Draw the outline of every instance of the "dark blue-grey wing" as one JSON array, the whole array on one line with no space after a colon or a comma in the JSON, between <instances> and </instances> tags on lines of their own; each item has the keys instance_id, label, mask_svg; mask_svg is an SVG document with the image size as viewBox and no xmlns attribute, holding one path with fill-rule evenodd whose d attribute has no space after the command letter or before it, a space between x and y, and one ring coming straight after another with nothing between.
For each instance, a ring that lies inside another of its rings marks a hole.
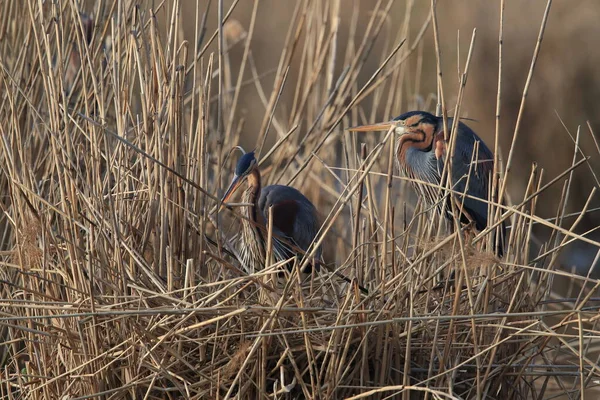
<instances>
[{"instance_id":1,"label":"dark blue-grey wing","mask_svg":"<svg viewBox=\"0 0 600 400\"><path fill-rule=\"evenodd\" d=\"M481 139L466 125L461 122L459 126L452 166L452 172L454 191L465 193L476 198L457 196L458 201L462 202L464 210L475 223L477 229L481 231L487 227L488 215L488 205L486 201L489 197L489 192L493 169L493 154ZM504 240L505 232L505 224L501 226L501 244ZM477 142L478 152L474 157L473 152ZM502 251L498 248L497 253L502 256ZM444 157L438 161L443 163Z\"/></svg>"},{"instance_id":2,"label":"dark blue-grey wing","mask_svg":"<svg viewBox=\"0 0 600 400\"><path fill-rule=\"evenodd\" d=\"M465 192L471 196L482 199L488 199L488 195L490 176L493 170L493 155L482 140L468 127L460 122L458 134L456 140L455 149L452 166L452 171L454 190L461 192ZM484 201L482 201L472 198L460 196L458 198L463 204L465 209L475 221L477 230L483 230L487 225L488 204ZM478 141L478 152L475 156L473 152Z\"/></svg>"},{"instance_id":3,"label":"dark blue-grey wing","mask_svg":"<svg viewBox=\"0 0 600 400\"><path fill-rule=\"evenodd\" d=\"M318 220L316 210L312 203L301 193L294 188L281 185L271 185L263 188L259 201L259 208L267 218L270 206L272 210L274 234L282 237L291 242L302 250L306 251L314 239L319 228ZM315 254L317 259L321 259L321 249L320 247ZM297 253L289 250L286 254L288 258ZM285 241L280 241L280 244Z\"/></svg>"}]
</instances>

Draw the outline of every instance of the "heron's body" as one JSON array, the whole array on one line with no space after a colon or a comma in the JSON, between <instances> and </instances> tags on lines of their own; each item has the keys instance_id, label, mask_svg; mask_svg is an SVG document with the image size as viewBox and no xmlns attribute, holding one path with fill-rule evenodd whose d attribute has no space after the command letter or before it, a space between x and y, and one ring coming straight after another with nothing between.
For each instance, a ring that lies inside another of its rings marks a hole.
<instances>
[{"instance_id":1,"label":"heron's body","mask_svg":"<svg viewBox=\"0 0 600 400\"><path fill-rule=\"evenodd\" d=\"M250 205L243 206L243 215L248 219L242 219L242 231L241 240L242 244L241 255L244 263L251 268L260 269L265 265L269 210L273 219L272 227L273 257L277 262L289 259L295 255L302 259L302 253L308 250L318 231L319 227L317 212L314 206L303 194L293 187L281 185L272 185L262 188L260 173L257 168L253 153L247 153L240 159L234 180L227 193L225 199L232 193L233 188L240 184L242 178L246 180L248 185L242 196L242 202ZM321 259L321 247L315 251L314 259L318 263ZM310 268L304 271L309 272Z\"/></svg>"},{"instance_id":2,"label":"heron's body","mask_svg":"<svg viewBox=\"0 0 600 400\"><path fill-rule=\"evenodd\" d=\"M464 123L459 122L455 134L455 147L450 168L452 188L455 194L447 197L447 201L443 202L439 188L447 154L447 145L444 139L443 119L422 111L412 111L401 115L386 123L353 128L353 130L362 131L388 129L394 126L398 136L396 144L396 164L401 174L413 179L412 183L417 193L422 199L425 205L443 214L448 218L452 218L452 207L449 199L454 199L460 214L460 220L465 223L472 221L479 232L488 226L488 203L494 158L492 153L479 136ZM497 255L502 256L505 233L505 225L500 226L500 241L495 250ZM453 119L448 117L448 127L452 126Z\"/></svg>"}]
</instances>

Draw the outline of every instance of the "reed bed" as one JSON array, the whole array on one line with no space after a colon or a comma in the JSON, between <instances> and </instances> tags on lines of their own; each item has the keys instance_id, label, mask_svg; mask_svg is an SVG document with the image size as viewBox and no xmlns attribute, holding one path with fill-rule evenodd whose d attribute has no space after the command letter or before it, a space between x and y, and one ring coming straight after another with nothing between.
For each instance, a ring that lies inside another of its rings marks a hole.
<instances>
[{"instance_id":1,"label":"reed bed","mask_svg":"<svg viewBox=\"0 0 600 400\"><path fill-rule=\"evenodd\" d=\"M500 260L490 252L493 228L478 234L462 229L451 231L417 202L407 180L392 174L393 139L389 132L370 136L346 133L345 128L413 108L442 109L460 116L460 103L445 105L443 96L418 96L423 35L437 34L435 8L424 21L410 21L410 8L400 26L386 26L386 11L392 2L378 1L364 26L349 25L349 42L339 42L341 2L297 1L294 12L278 64L268 71L257 70L253 52L253 28L269 15L256 1L249 26L242 26L221 1L198 5L193 14L182 15L180 2L94 2L83 9L75 2L3 2L0 23L1 216L1 310L2 356L0 390L3 399L221 398L402 398L449 399L472 398L578 398L598 385L598 281L562 270L558 257L566 244L579 239L600 248L600 244L574 232L588 205L576 215L565 214L573 169L586 167L590 156L579 149L577 132L572 168L550 178L534 165L530 171L510 171L512 147L505 164L499 154L496 185L506 192L506 179L529 179L525 197L493 206L492 225L505 220L511 225L505 256ZM230 178L237 155L230 150L243 141L255 143L265 183L290 184L304 192L318 207L323 224L316 241L324 245L326 267L304 280L297 270L309 257L298 258L291 272L276 263L254 271L239 262L239 212L234 208L218 212L218 199ZM240 92L254 89L261 95L262 125L259 132L246 132ZM555 219L536 217L537 196L553 185L564 185ZM214 32L207 28L205 7L217 7L221 23ZM181 21L184 17L195 22L194 41L183 40ZM538 244L531 233L535 224L548 229L550 239ZM366 59L378 59L378 68L363 82ZM463 60L461 86L467 85L469 60ZM572 282L570 293L561 292L556 280ZM243 53L241 65L230 61L233 50ZM420 24L417 36L409 36L409 24ZM384 42L382 53L372 51L374 42ZM537 50L529 71L533 75Z\"/></svg>"}]
</instances>

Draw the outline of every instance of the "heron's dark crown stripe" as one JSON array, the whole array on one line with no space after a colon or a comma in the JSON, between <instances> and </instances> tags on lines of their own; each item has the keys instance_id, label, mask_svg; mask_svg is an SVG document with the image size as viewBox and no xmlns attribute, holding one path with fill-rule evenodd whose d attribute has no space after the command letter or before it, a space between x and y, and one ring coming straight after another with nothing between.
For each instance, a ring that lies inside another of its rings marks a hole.
<instances>
[{"instance_id":1,"label":"heron's dark crown stripe","mask_svg":"<svg viewBox=\"0 0 600 400\"><path fill-rule=\"evenodd\" d=\"M427 114L426 112L418 111L410 111L393 118L394 121L400 121L405 120L413 116L418 115L422 115Z\"/></svg>"},{"instance_id":2,"label":"heron's dark crown stripe","mask_svg":"<svg viewBox=\"0 0 600 400\"><path fill-rule=\"evenodd\" d=\"M406 120L411 117L414 116L420 115L422 117L421 120L422 122L426 122L436 126L438 121L438 117L430 113L423 111L410 111L393 118L394 121L402 121Z\"/></svg>"},{"instance_id":3,"label":"heron's dark crown stripe","mask_svg":"<svg viewBox=\"0 0 600 400\"><path fill-rule=\"evenodd\" d=\"M239 159L239 160L236 167L235 174L239 176L240 176L247 172L248 169L252 163L255 159L255 155L253 151L250 152L246 153Z\"/></svg>"}]
</instances>

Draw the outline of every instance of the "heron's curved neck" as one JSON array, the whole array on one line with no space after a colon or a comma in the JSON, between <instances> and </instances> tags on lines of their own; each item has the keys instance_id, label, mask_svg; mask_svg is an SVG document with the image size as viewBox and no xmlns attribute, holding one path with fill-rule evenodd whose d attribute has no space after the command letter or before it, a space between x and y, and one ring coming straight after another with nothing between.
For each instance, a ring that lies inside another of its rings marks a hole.
<instances>
[{"instance_id":1,"label":"heron's curved neck","mask_svg":"<svg viewBox=\"0 0 600 400\"><path fill-rule=\"evenodd\" d=\"M396 148L396 156L401 165L406 167L406 153L410 148L424 152L428 152L432 150L435 135L433 127L428 126L422 129L417 129L408 133L402 134L399 138Z\"/></svg>"},{"instance_id":2,"label":"heron's curved neck","mask_svg":"<svg viewBox=\"0 0 600 400\"><path fill-rule=\"evenodd\" d=\"M247 179L248 184L248 188L245 192L245 202L253 204L252 206L248 206L249 212L248 217L255 222L261 222L262 216L258 206L258 199L259 201L262 186L261 185L261 177L259 171L255 168L250 174Z\"/></svg>"},{"instance_id":3,"label":"heron's curved neck","mask_svg":"<svg viewBox=\"0 0 600 400\"><path fill-rule=\"evenodd\" d=\"M265 251L264 245L265 241L259 226L264 226L265 220L262 210L259 207L259 202L261 191L261 178L258 170L254 170L247 176L247 188L243 194L243 202L251 204L242 208L242 212L247 219L242 219L242 235L244 238L244 245L243 256L247 264L259 268L264 265Z\"/></svg>"}]
</instances>

